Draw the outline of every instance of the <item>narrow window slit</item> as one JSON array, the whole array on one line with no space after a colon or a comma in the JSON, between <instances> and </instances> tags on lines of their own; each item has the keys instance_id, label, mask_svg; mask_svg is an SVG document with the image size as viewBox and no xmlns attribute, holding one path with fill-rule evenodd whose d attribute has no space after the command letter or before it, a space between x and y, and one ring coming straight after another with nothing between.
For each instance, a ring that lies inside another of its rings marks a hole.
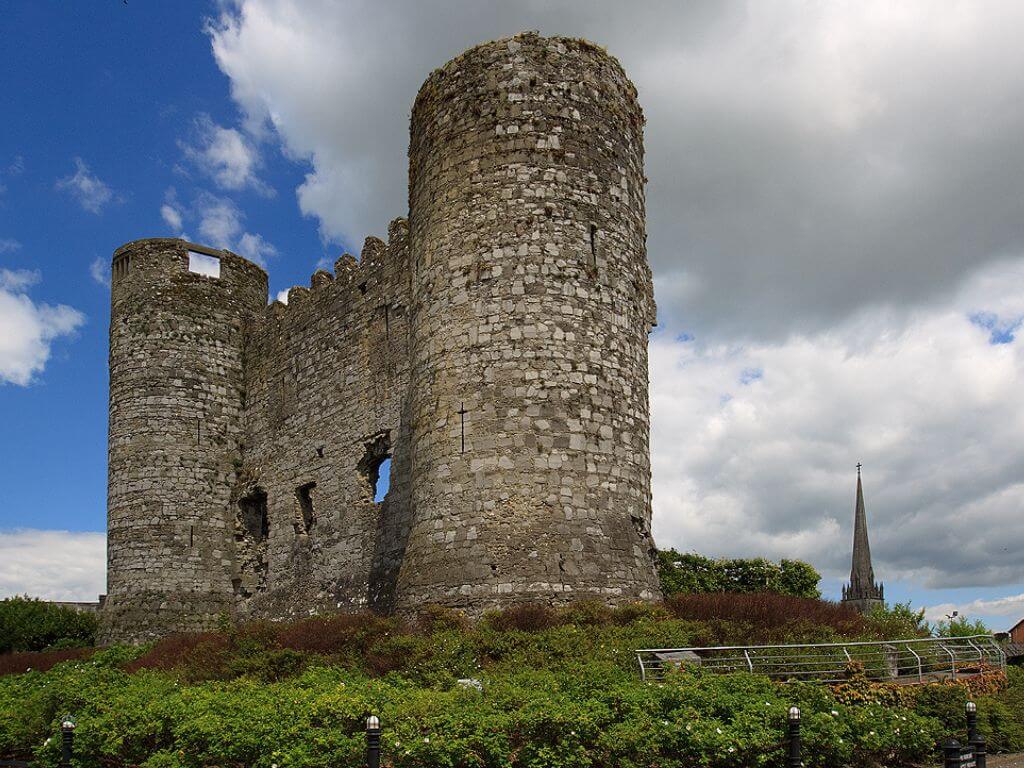
<instances>
[{"instance_id":1,"label":"narrow window slit","mask_svg":"<svg viewBox=\"0 0 1024 768\"><path fill-rule=\"evenodd\" d=\"M587 265L590 272L596 274L597 270L597 243L598 229L595 224L590 224L590 252Z\"/></svg>"},{"instance_id":2,"label":"narrow window slit","mask_svg":"<svg viewBox=\"0 0 1024 768\"><path fill-rule=\"evenodd\" d=\"M465 432L465 417L468 412L464 407L464 403L460 403L460 409L458 412L460 416L461 442L461 452L465 453L466 449Z\"/></svg>"},{"instance_id":3,"label":"narrow window slit","mask_svg":"<svg viewBox=\"0 0 1024 768\"><path fill-rule=\"evenodd\" d=\"M313 498L313 493L316 487L316 482L310 482L301 486L296 489L296 496L299 507L299 518L298 522L301 527L300 532L307 534L312 532L316 525L316 513Z\"/></svg>"}]
</instances>

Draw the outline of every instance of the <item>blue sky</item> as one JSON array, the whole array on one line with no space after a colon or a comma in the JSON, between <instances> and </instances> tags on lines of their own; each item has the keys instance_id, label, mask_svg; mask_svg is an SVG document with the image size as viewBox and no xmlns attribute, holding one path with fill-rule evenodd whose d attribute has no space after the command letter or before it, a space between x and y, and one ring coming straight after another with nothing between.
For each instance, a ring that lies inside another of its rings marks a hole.
<instances>
[{"instance_id":1,"label":"blue sky","mask_svg":"<svg viewBox=\"0 0 1024 768\"><path fill-rule=\"evenodd\" d=\"M876 568L890 598L932 607L935 617L954 604L1003 627L1024 615L1024 448L1017 437L1024 426L1024 358L1017 335L1024 312L1024 151L1024 57L1011 31L1024 22L1018 5L996 1L986 14L964 6L937 20L924 0L907 2L898 16L881 0L855 8L829 3L812 16L798 3L652 4L631 11L609 0L522 3L452 0L437 4L260 0L159 3L105 1L89 3L8 3L0 23L5 112L0 132L0 324L0 590L83 597L101 588L106 469L108 291L104 271L115 247L137 237L182 235L265 262L274 296L359 244L405 210L405 132L413 96L427 73L471 44L526 29L593 38L617 55L637 82L647 117L648 229L660 324L651 341L655 537L665 545L723 556L803 557L823 570L827 595L836 596L848 563L856 462L863 461Z\"/></svg>"},{"instance_id":2,"label":"blue sky","mask_svg":"<svg viewBox=\"0 0 1024 768\"><path fill-rule=\"evenodd\" d=\"M5 7L2 37L19 43L0 47L6 103L20 105L0 120L0 181L7 190L0 196L0 238L20 244L0 254L0 267L39 271L39 281L30 294L36 301L72 306L86 316L74 337L57 339L45 371L30 387L0 386L0 407L8 433L18 438L0 443L0 528L30 527L101 531L105 524L106 357L109 291L90 277L90 265L97 259L107 260L118 245L138 237L174 235L159 213L170 187L185 201L213 186L185 161L179 143L192 140L198 115L207 114L213 121L229 121L235 116L228 83L211 55L209 38L203 33L203 16L215 9L208 3L13 3ZM318 236L315 222L302 217L290 192L302 181L304 166L270 152L263 157L262 177L280 193L270 197L248 190L234 196L248 220L258 221L261 229L273 232L277 249L304 256L273 264L272 289L306 283L318 259L344 250L336 243L327 248ZM70 192L57 189L58 180L75 175L77 157L111 192L97 213L84 208Z\"/></svg>"}]
</instances>

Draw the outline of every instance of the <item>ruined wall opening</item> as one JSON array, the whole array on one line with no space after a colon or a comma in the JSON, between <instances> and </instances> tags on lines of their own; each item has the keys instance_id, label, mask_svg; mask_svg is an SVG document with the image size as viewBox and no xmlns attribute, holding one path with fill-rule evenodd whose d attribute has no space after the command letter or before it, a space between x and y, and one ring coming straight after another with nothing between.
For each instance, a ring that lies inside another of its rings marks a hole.
<instances>
[{"instance_id":1,"label":"ruined wall opening","mask_svg":"<svg viewBox=\"0 0 1024 768\"><path fill-rule=\"evenodd\" d=\"M389 457L382 461L378 468L378 476L374 488L374 502L379 503L383 501L390 487L390 476L392 459Z\"/></svg>"},{"instance_id":2,"label":"ruined wall opening","mask_svg":"<svg viewBox=\"0 0 1024 768\"><path fill-rule=\"evenodd\" d=\"M364 490L365 497L375 503L379 503L383 501L390 487L391 453L390 432L386 431L373 436L365 442L365 452L357 467Z\"/></svg>"},{"instance_id":3,"label":"ruined wall opening","mask_svg":"<svg viewBox=\"0 0 1024 768\"><path fill-rule=\"evenodd\" d=\"M247 597L265 588L268 564L266 555L269 524L267 493L261 488L257 487L238 501L235 522L236 559L238 570L238 576L232 579L235 594L242 597Z\"/></svg>"},{"instance_id":4,"label":"ruined wall opening","mask_svg":"<svg viewBox=\"0 0 1024 768\"><path fill-rule=\"evenodd\" d=\"M309 482L297 488L295 492L298 506L298 510L296 524L299 533L310 534L316 526L316 512L313 498L316 487L316 482Z\"/></svg>"},{"instance_id":5,"label":"ruined wall opening","mask_svg":"<svg viewBox=\"0 0 1024 768\"><path fill-rule=\"evenodd\" d=\"M236 532L255 543L261 543L266 540L269 533L269 523L266 491L256 487L251 493L239 500L239 531Z\"/></svg>"}]
</instances>

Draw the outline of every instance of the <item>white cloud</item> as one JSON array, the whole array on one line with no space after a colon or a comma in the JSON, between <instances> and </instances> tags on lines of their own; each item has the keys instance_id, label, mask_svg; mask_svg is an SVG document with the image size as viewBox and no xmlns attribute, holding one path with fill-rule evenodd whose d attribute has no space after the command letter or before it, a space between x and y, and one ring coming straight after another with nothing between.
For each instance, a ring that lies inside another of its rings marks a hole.
<instances>
[{"instance_id":1,"label":"white cloud","mask_svg":"<svg viewBox=\"0 0 1024 768\"><path fill-rule=\"evenodd\" d=\"M168 203L161 205L160 213L163 220L176 234L182 232L182 216L180 211L175 207Z\"/></svg>"},{"instance_id":2,"label":"white cloud","mask_svg":"<svg viewBox=\"0 0 1024 768\"><path fill-rule=\"evenodd\" d=\"M244 214L232 200L205 192L199 194L192 208L193 215L199 220L199 231L204 245L231 250L264 267L268 259L278 254L277 248L260 234L243 231Z\"/></svg>"},{"instance_id":3,"label":"white cloud","mask_svg":"<svg viewBox=\"0 0 1024 768\"><path fill-rule=\"evenodd\" d=\"M99 594L105 592L106 543L104 534L93 532L75 532L52 530L23 529L0 533L0 598L26 594L43 599L66 601L96 601Z\"/></svg>"},{"instance_id":4,"label":"white cloud","mask_svg":"<svg viewBox=\"0 0 1024 768\"><path fill-rule=\"evenodd\" d=\"M16 240L8 238L0 238L0 254L14 251L21 248L21 243Z\"/></svg>"},{"instance_id":5,"label":"white cloud","mask_svg":"<svg viewBox=\"0 0 1024 768\"><path fill-rule=\"evenodd\" d=\"M52 342L59 337L69 335L85 322L85 316L77 310L65 305L53 306L34 302L27 294L28 289L39 282L40 276L37 271L0 269L0 328L4 329L0 337L0 382L26 386L43 370L50 356Z\"/></svg>"},{"instance_id":6,"label":"white cloud","mask_svg":"<svg viewBox=\"0 0 1024 768\"><path fill-rule=\"evenodd\" d=\"M278 292L276 296L276 300L284 304L288 304L288 294L290 289L285 289Z\"/></svg>"},{"instance_id":7,"label":"white cloud","mask_svg":"<svg viewBox=\"0 0 1024 768\"><path fill-rule=\"evenodd\" d=\"M194 143L182 143L181 147L186 157L224 189L236 191L251 188L264 195L273 195L273 190L257 177L257 171L261 164L259 152L256 146L239 131L233 128L226 128L214 123L208 115L200 115L196 121L197 136Z\"/></svg>"},{"instance_id":8,"label":"white cloud","mask_svg":"<svg viewBox=\"0 0 1024 768\"><path fill-rule=\"evenodd\" d=\"M113 194L109 186L92 173L86 163L81 158L75 157L74 161L77 171L72 175L62 178L56 182L56 189L67 192L73 196L85 210L98 214L113 198Z\"/></svg>"},{"instance_id":9,"label":"white cloud","mask_svg":"<svg viewBox=\"0 0 1024 768\"><path fill-rule=\"evenodd\" d=\"M240 237L236 247L238 253L248 259L260 265L265 267L268 259L277 255L277 249L260 235L246 232Z\"/></svg>"},{"instance_id":10,"label":"white cloud","mask_svg":"<svg viewBox=\"0 0 1024 768\"><path fill-rule=\"evenodd\" d=\"M902 579L932 587L1010 584L1020 581L1019 553L1024 546L1024 479L1024 446L1018 438L1024 428L1024 401L1018 396L1024 373L1024 347L1020 342L994 343L990 331L970 319L980 310L1014 318L1024 313L1024 259L991 266L966 281L955 295L930 307L900 313L881 307L865 310L826 331L792 335L780 341L728 344L655 334L651 348L653 470L656 537L660 544L718 555L758 555L807 558L829 575L842 576L849 567L856 462L864 462L867 509L877 572L883 579Z\"/></svg>"},{"instance_id":11,"label":"white cloud","mask_svg":"<svg viewBox=\"0 0 1024 768\"><path fill-rule=\"evenodd\" d=\"M90 265L89 271L92 278L96 283L109 288L111 284L111 269L110 262L106 259L102 257L97 257Z\"/></svg>"},{"instance_id":12,"label":"white cloud","mask_svg":"<svg viewBox=\"0 0 1024 768\"><path fill-rule=\"evenodd\" d=\"M194 207L199 220L199 231L204 240L204 244L220 248L231 248L234 241L241 231L244 215L241 211L231 200L206 193L202 193L198 198Z\"/></svg>"},{"instance_id":13,"label":"white cloud","mask_svg":"<svg viewBox=\"0 0 1024 768\"><path fill-rule=\"evenodd\" d=\"M980 616L990 617L994 616L1010 618L1012 624L1024 616L1024 593L993 599L980 599L962 603L947 603L931 606L925 609L925 617L930 621L935 622L946 619L953 611L957 611L960 616L970 619Z\"/></svg>"},{"instance_id":14,"label":"white cloud","mask_svg":"<svg viewBox=\"0 0 1024 768\"><path fill-rule=\"evenodd\" d=\"M4 290L20 292L24 291L30 287L39 283L41 279L41 273L37 270L11 270L0 268L0 290Z\"/></svg>"},{"instance_id":15,"label":"white cloud","mask_svg":"<svg viewBox=\"0 0 1024 768\"><path fill-rule=\"evenodd\" d=\"M1024 196L1024 51L1015 32L1024 24L1024 4L1003 0L984 4L956 3L938 14L930 0L807 3L802 1L682 3L654 0L637 5L607 0L507 3L490 0L453 0L449 2L333 3L326 0L233 0L210 30L213 51L251 130L272 127L287 154L313 165L297 193L302 211L318 218L324 236L354 244L406 210L408 118L416 91L429 72L473 44L527 29L592 38L618 57L637 84L646 115L649 253L655 270L662 322L681 321L704 336L781 338L793 331L825 328L872 302L926 303L950 290L978 265L1024 250L1018 203ZM393 45L379 45L383 29Z\"/></svg>"}]
</instances>

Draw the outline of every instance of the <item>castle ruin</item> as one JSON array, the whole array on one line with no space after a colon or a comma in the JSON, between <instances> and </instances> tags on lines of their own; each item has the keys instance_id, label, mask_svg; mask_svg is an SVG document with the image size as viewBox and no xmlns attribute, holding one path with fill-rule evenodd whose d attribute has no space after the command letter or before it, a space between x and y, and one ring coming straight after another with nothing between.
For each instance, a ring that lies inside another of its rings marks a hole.
<instances>
[{"instance_id":1,"label":"castle ruin","mask_svg":"<svg viewBox=\"0 0 1024 768\"><path fill-rule=\"evenodd\" d=\"M616 60L589 42L526 33L473 48L431 74L417 95L410 124L408 218L391 222L387 242L368 237L358 261L349 255L269 307L267 273L235 254L173 239L136 240L113 254L110 364L108 594L102 613L102 641L139 641L171 632L207 629L222 615L274 619L343 610L411 613L430 603L475 613L516 602L560 604L588 597L618 603L658 597L651 520L647 346L656 311L645 245L643 118L635 89ZM382 502L373 501L378 469L385 458L392 458L390 490ZM213 274L192 271L189 261L214 260Z\"/></svg>"}]
</instances>

